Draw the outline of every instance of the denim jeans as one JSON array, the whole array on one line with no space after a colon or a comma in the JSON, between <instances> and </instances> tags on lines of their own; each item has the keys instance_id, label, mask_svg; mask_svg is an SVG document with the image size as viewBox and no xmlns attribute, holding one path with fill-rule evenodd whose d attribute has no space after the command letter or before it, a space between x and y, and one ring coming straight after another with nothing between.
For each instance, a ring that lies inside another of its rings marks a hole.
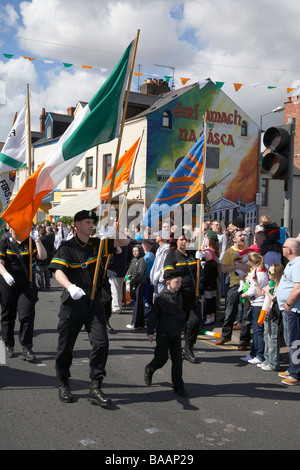
<instances>
[{"instance_id":1,"label":"denim jeans","mask_svg":"<svg viewBox=\"0 0 300 470\"><path fill-rule=\"evenodd\" d=\"M264 325L264 336L265 348L264 352L265 362L274 370L279 370L280 354L280 342L279 325L276 323L271 321L265 320Z\"/></svg>"},{"instance_id":2,"label":"denim jeans","mask_svg":"<svg viewBox=\"0 0 300 470\"><path fill-rule=\"evenodd\" d=\"M262 306L251 306L252 327L253 331L253 341L251 351L250 353L252 357L256 357L262 361L264 361L264 326L262 325L258 325L257 323L261 310Z\"/></svg>"},{"instance_id":3,"label":"denim jeans","mask_svg":"<svg viewBox=\"0 0 300 470\"><path fill-rule=\"evenodd\" d=\"M282 311L283 317L284 339L289 349L289 357L290 361L289 368L289 374L294 378L300 380L300 312L286 311Z\"/></svg>"},{"instance_id":4,"label":"denim jeans","mask_svg":"<svg viewBox=\"0 0 300 470\"><path fill-rule=\"evenodd\" d=\"M252 325L251 316L251 307L249 303L245 304L243 304L243 313L242 328L240 332L240 344L245 345L249 345L251 341L251 323Z\"/></svg>"},{"instance_id":5,"label":"denim jeans","mask_svg":"<svg viewBox=\"0 0 300 470\"><path fill-rule=\"evenodd\" d=\"M236 319L238 311L239 302L240 296L240 291L238 293L239 285L235 285L230 288L227 293L226 300L225 317L222 330L222 335L221 339L230 340L232 335L233 324Z\"/></svg>"}]
</instances>

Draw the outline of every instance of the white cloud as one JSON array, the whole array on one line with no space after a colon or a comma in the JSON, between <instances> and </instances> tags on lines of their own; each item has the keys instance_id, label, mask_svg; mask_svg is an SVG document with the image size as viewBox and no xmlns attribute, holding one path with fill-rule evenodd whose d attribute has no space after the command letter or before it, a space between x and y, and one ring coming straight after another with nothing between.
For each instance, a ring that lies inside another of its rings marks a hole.
<instances>
[{"instance_id":1,"label":"white cloud","mask_svg":"<svg viewBox=\"0 0 300 470\"><path fill-rule=\"evenodd\" d=\"M2 6L0 8L0 23L3 29L3 24L5 29L5 27L11 27L16 26L18 19L19 15L11 4L6 4L8 5Z\"/></svg>"}]
</instances>

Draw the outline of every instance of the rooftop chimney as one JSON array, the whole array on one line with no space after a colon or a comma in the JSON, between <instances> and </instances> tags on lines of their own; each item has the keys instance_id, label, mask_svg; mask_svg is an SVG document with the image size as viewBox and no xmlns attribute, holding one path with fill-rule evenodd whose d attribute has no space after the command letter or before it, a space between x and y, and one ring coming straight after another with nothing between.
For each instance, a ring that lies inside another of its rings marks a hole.
<instances>
[{"instance_id":1,"label":"rooftop chimney","mask_svg":"<svg viewBox=\"0 0 300 470\"><path fill-rule=\"evenodd\" d=\"M76 107L70 107L68 108L67 109L67 115L70 116L74 116L75 108Z\"/></svg>"},{"instance_id":2,"label":"rooftop chimney","mask_svg":"<svg viewBox=\"0 0 300 470\"><path fill-rule=\"evenodd\" d=\"M45 127L46 113L45 108L42 108L42 111L40 117L40 132L45 132Z\"/></svg>"}]
</instances>

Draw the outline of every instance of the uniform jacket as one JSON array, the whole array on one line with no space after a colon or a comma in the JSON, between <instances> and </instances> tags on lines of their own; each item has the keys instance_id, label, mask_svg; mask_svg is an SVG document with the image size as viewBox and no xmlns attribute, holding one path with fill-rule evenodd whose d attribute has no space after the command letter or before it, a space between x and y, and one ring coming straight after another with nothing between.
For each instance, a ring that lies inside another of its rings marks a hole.
<instances>
[{"instance_id":1,"label":"uniform jacket","mask_svg":"<svg viewBox=\"0 0 300 470\"><path fill-rule=\"evenodd\" d=\"M197 261L194 257L191 252L187 252L187 255L185 255L177 249L175 251L171 251L167 254L164 265L164 272L170 269L174 270L174 269L178 270L178 274L182 277L181 291L194 291L197 273Z\"/></svg>"},{"instance_id":2,"label":"uniform jacket","mask_svg":"<svg viewBox=\"0 0 300 470\"><path fill-rule=\"evenodd\" d=\"M182 308L182 298L180 293L178 292L173 293L165 287L161 294L156 297L149 315L147 328L148 332L148 335L156 333L159 334L171 336L176 336L181 334L181 330L185 319L185 313Z\"/></svg>"}]
</instances>

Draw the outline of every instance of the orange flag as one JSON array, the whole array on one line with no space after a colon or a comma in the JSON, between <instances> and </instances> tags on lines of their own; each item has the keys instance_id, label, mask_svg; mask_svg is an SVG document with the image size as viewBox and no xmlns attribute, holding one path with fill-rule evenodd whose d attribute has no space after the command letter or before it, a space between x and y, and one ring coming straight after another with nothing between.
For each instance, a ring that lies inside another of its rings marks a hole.
<instances>
[{"instance_id":1,"label":"orange flag","mask_svg":"<svg viewBox=\"0 0 300 470\"><path fill-rule=\"evenodd\" d=\"M136 156L139 142L141 138L137 138L139 139L131 146L129 150L127 150L123 156L119 159L116 172L114 185L113 190L116 191L121 188L122 183L127 183L131 180L133 164ZM113 171L113 166L107 176L100 193L100 198L103 200L107 200L109 194L111 182Z\"/></svg>"},{"instance_id":2,"label":"orange flag","mask_svg":"<svg viewBox=\"0 0 300 470\"><path fill-rule=\"evenodd\" d=\"M188 82L187 81L191 80L188 78L180 78L182 85L184 85Z\"/></svg>"},{"instance_id":3,"label":"orange flag","mask_svg":"<svg viewBox=\"0 0 300 470\"><path fill-rule=\"evenodd\" d=\"M49 193L49 190L42 191L37 195L35 197L36 183L39 175L44 165L44 162L26 181L23 186L22 189L9 205L2 215L2 217L18 234L22 240L26 239L31 231L33 218L41 204L44 196ZM17 196L21 194L21 196Z\"/></svg>"},{"instance_id":4,"label":"orange flag","mask_svg":"<svg viewBox=\"0 0 300 470\"><path fill-rule=\"evenodd\" d=\"M234 87L236 92L241 88L243 84L238 83L234 83Z\"/></svg>"}]
</instances>

